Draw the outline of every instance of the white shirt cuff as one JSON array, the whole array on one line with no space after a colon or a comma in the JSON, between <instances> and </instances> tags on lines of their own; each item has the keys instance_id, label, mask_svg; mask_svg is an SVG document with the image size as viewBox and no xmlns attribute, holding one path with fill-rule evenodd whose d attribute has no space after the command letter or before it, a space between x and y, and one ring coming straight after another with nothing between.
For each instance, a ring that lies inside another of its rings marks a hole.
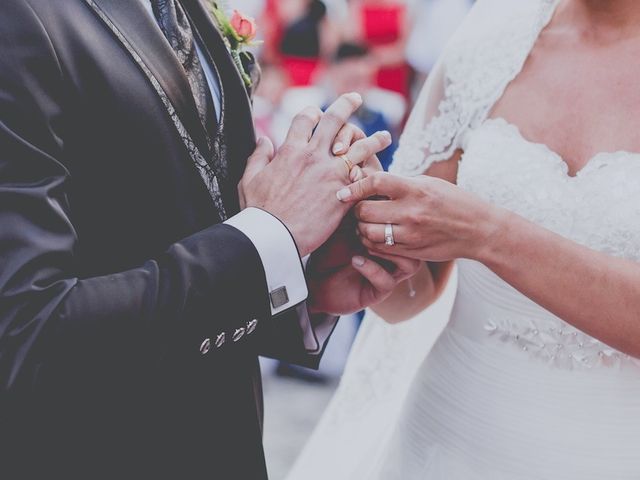
<instances>
[{"instance_id":1,"label":"white shirt cuff","mask_svg":"<svg viewBox=\"0 0 640 480\"><path fill-rule=\"evenodd\" d=\"M238 229L251 240L259 254L266 276L271 306L272 315L276 315L304 302L308 296L308 290L304 274L303 266L296 246L292 236L283 223L274 216L261 209L251 207L246 209L229 219L224 223Z\"/></svg>"}]
</instances>

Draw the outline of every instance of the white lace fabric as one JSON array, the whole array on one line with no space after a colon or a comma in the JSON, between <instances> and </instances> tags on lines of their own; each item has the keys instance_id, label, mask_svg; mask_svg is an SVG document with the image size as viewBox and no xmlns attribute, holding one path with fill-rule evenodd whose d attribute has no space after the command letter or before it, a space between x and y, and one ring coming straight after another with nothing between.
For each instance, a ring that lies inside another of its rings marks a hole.
<instances>
[{"instance_id":1,"label":"white lace fabric","mask_svg":"<svg viewBox=\"0 0 640 480\"><path fill-rule=\"evenodd\" d=\"M404 326L388 326L371 313L367 316L338 393L288 479L467 480L638 480L640 471L640 362L611 348L562 321L511 287L479 262L460 259L452 314L441 303ZM640 154L617 152L597 154L572 178L562 157L547 147L524 138L517 127L499 118L487 118L494 104L522 68L542 28L548 23L558 2L549 0L479 0L443 57L416 104L392 166L392 173L411 176L423 174L433 162L448 159L459 148L463 153L458 172L458 185L488 202L506 208L543 227L590 248L618 257L640 261ZM447 323L442 334L433 328L433 323Z\"/></svg>"},{"instance_id":2,"label":"white lace fabric","mask_svg":"<svg viewBox=\"0 0 640 480\"><path fill-rule=\"evenodd\" d=\"M485 0L475 7L447 48L444 55L430 76L414 108L410 119L401 138L391 169L393 173L408 176L422 175L432 163L450 158L457 149L461 148L463 139L467 131L480 125L486 118L490 110L503 93L506 87L521 70L541 30L550 21L557 0L511 0L511 5L505 8L505 0Z\"/></svg>"}]
</instances>

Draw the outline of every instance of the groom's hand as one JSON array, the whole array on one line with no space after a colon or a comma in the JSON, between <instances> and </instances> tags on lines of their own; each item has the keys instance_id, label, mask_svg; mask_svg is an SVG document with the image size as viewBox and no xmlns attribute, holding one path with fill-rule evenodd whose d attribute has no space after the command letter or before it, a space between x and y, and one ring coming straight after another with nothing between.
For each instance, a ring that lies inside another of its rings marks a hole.
<instances>
[{"instance_id":1,"label":"groom's hand","mask_svg":"<svg viewBox=\"0 0 640 480\"><path fill-rule=\"evenodd\" d=\"M301 256L305 256L320 247L336 229L350 207L337 199L336 192L351 183L349 176L349 169L345 160L332 154L336 138L356 110L360 107L362 100L358 94L348 94L342 96L323 113L318 108L310 107L301 112L293 121L284 144L271 158L272 147L264 142L258 150L249 160L240 186L246 207L258 207L274 215L286 225L296 242ZM369 137L358 140L349 148L348 159L353 165L360 165L391 144L391 136L386 132L381 132Z\"/></svg>"},{"instance_id":2,"label":"groom's hand","mask_svg":"<svg viewBox=\"0 0 640 480\"><path fill-rule=\"evenodd\" d=\"M351 215L347 215L339 227L326 243L312 255L308 270L310 293L308 304L311 312L329 312L338 315L351 313L383 301L401 280L412 275L420 268L420 263L392 257L385 259L370 256L356 233L357 220ZM351 172L351 180L355 182L384 170L375 154L360 166L355 166ZM365 137L363 132L345 127L337 139L333 149L335 154L349 154L349 138L357 139Z\"/></svg>"},{"instance_id":3,"label":"groom's hand","mask_svg":"<svg viewBox=\"0 0 640 480\"><path fill-rule=\"evenodd\" d=\"M307 275L310 295L307 303L310 313L320 312L341 315L356 312L384 301L391 294L398 284L416 274L419 270L422 262L415 260L389 255L372 256L367 254L355 232L356 222L349 214L331 237L311 258L308 268Z\"/></svg>"}]
</instances>

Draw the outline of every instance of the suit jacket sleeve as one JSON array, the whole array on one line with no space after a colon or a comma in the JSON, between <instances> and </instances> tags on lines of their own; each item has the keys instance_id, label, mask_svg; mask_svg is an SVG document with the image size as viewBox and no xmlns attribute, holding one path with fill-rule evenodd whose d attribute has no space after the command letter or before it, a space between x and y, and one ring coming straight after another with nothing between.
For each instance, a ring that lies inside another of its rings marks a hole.
<instances>
[{"instance_id":1,"label":"suit jacket sleeve","mask_svg":"<svg viewBox=\"0 0 640 480\"><path fill-rule=\"evenodd\" d=\"M261 351L263 355L311 368L318 368L320 360L337 321L337 317L325 314L309 315L306 306L308 292L302 263L293 237L284 224L270 214L255 208L249 208L226 222L244 232L254 243L261 257L266 276L269 291L276 291L282 284L287 292L285 300L279 301L277 306L272 303L271 312L275 319L261 329Z\"/></svg>"},{"instance_id":2,"label":"suit jacket sleeve","mask_svg":"<svg viewBox=\"0 0 640 480\"><path fill-rule=\"evenodd\" d=\"M73 179L64 164L64 125L63 108L68 86L52 45L41 23L25 2L11 1L0 5L0 43L4 48L0 60L0 394L34 389L51 366L59 371L61 365L88 364L107 365L106 373L114 358L133 368L154 364L171 354L201 356L200 347L204 339L215 339L220 332L231 332L253 318L271 320L264 271L258 254L250 240L235 228L227 225L213 226L171 245L164 253L132 269L94 278L78 278L74 275L73 258L79 241L68 196ZM209 355L222 355L223 348Z\"/></svg>"},{"instance_id":3,"label":"suit jacket sleeve","mask_svg":"<svg viewBox=\"0 0 640 480\"><path fill-rule=\"evenodd\" d=\"M317 370L330 338L337 324L339 317L328 314L308 314L306 302L277 316L260 331L261 347L262 355L305 367Z\"/></svg>"}]
</instances>

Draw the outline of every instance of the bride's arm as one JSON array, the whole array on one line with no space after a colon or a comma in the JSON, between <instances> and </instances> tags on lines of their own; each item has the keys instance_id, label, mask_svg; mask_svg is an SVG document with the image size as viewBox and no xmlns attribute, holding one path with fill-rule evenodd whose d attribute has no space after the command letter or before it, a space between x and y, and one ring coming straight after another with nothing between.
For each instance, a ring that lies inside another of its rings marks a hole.
<instances>
[{"instance_id":1,"label":"bride's arm","mask_svg":"<svg viewBox=\"0 0 640 480\"><path fill-rule=\"evenodd\" d=\"M558 235L515 214L489 204L449 183L436 178L424 177L406 179L387 174L376 174L350 187L352 201L375 195L386 195L394 200L386 202L361 202L356 209L365 246L383 253L391 252L427 261L445 261L457 258L467 258L481 262L519 291L560 318L616 349L640 358L640 264L595 251ZM384 222L393 221L397 244L393 247L384 246Z\"/></svg>"},{"instance_id":2,"label":"bride's arm","mask_svg":"<svg viewBox=\"0 0 640 480\"><path fill-rule=\"evenodd\" d=\"M640 358L640 264L633 261L617 258L590 249L549 231L514 214L503 214L494 221L496 232L493 241L478 250L477 258L507 282L537 303L572 325L616 349Z\"/></svg>"},{"instance_id":3,"label":"bride's arm","mask_svg":"<svg viewBox=\"0 0 640 480\"><path fill-rule=\"evenodd\" d=\"M447 76L448 61L457 62L469 42L475 42L477 29L491 31L489 18L501 18L491 2L476 2L470 13L454 36L431 73L414 107L403 134L391 168L392 173L410 177L423 174L455 184L465 130L470 127L469 120L474 117L473 109L477 107L472 102L452 101L449 96L453 80ZM452 265L450 258L443 262L428 263L415 278L400 285L388 300L374 307L374 311L391 324L412 318L437 300L446 285Z\"/></svg>"},{"instance_id":4,"label":"bride's arm","mask_svg":"<svg viewBox=\"0 0 640 480\"><path fill-rule=\"evenodd\" d=\"M453 261L445 262L426 262L416 276L409 280L402 282L388 299L377 305L371 307L375 313L389 323L397 323L411 319L436 301L444 290L452 270ZM432 164L424 174L442 179L455 184L457 176L458 164L461 155L461 151L457 151L449 160Z\"/></svg>"},{"instance_id":5,"label":"bride's arm","mask_svg":"<svg viewBox=\"0 0 640 480\"><path fill-rule=\"evenodd\" d=\"M424 264L421 270L410 280L401 283L387 300L370 308L388 323L399 323L411 319L436 301L443 292L452 269L453 262L429 263Z\"/></svg>"}]
</instances>

